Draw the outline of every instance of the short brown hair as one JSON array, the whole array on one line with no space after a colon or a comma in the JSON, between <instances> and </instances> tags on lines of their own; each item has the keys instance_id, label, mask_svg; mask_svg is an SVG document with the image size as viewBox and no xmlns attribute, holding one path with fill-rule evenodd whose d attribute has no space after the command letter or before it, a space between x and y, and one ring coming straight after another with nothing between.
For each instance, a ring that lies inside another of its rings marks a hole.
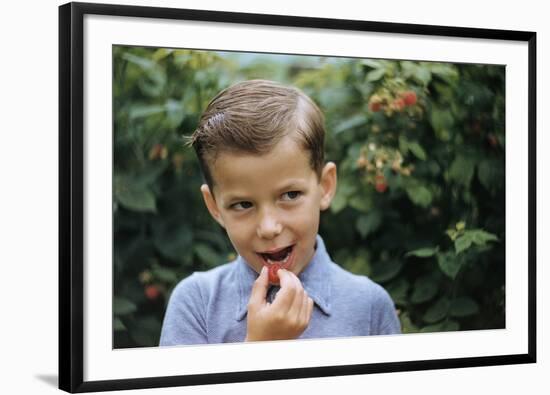
<instances>
[{"instance_id":1,"label":"short brown hair","mask_svg":"<svg viewBox=\"0 0 550 395\"><path fill-rule=\"evenodd\" d=\"M318 107L310 98L297 88L285 86L275 82L266 80L251 80L238 83L223 90L213 98L202 115L197 128L188 141L196 151L205 180L212 190L214 182L208 165L213 163L220 152L225 151L244 152L254 154L263 154L269 152L284 136L293 135L306 151L310 151L310 165L319 178L324 164L324 116Z\"/></svg>"}]
</instances>

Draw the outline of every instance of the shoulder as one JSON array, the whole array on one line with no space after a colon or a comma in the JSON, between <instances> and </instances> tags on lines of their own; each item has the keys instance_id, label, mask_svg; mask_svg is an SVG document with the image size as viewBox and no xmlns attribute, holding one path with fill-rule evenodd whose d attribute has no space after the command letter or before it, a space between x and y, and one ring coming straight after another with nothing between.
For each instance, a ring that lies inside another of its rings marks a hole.
<instances>
[{"instance_id":1,"label":"shoulder","mask_svg":"<svg viewBox=\"0 0 550 395\"><path fill-rule=\"evenodd\" d=\"M384 298L385 296L389 296L385 289L379 284L375 282L367 276L352 273L332 261L331 267L332 275L335 285L340 286L345 286L345 288L354 292L368 293L370 296L378 298Z\"/></svg>"},{"instance_id":2,"label":"shoulder","mask_svg":"<svg viewBox=\"0 0 550 395\"><path fill-rule=\"evenodd\" d=\"M195 272L183 279L173 288L170 299L175 301L185 299L199 299L207 298L212 292L216 288L229 277L233 276L233 264L231 261L230 263L226 263L207 271L199 271Z\"/></svg>"},{"instance_id":3,"label":"shoulder","mask_svg":"<svg viewBox=\"0 0 550 395\"><path fill-rule=\"evenodd\" d=\"M355 301L354 305L358 308L360 306L360 313L364 314L368 317L370 330L369 333L373 335L400 333L400 325L394 302L389 294L383 287L366 276L353 274L335 264L336 267L332 269L337 273L334 285L336 289L335 293L343 300L350 301ZM364 303L355 303L360 300Z\"/></svg>"},{"instance_id":4,"label":"shoulder","mask_svg":"<svg viewBox=\"0 0 550 395\"><path fill-rule=\"evenodd\" d=\"M372 314L392 312L395 310L394 302L389 294L382 286L371 279L368 276L355 274L348 271L333 262L331 268L332 272L334 295L341 295L347 299L352 299L357 300L368 301L368 305Z\"/></svg>"}]
</instances>

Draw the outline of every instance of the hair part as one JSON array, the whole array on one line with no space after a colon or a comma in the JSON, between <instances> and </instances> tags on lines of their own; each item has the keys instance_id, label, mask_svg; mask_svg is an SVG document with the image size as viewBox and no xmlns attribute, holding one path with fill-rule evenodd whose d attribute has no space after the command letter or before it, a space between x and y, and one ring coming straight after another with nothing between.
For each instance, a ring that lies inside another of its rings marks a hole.
<instances>
[{"instance_id":1,"label":"hair part","mask_svg":"<svg viewBox=\"0 0 550 395\"><path fill-rule=\"evenodd\" d=\"M211 100L199 121L199 125L188 140L188 144L193 146L198 158L206 182L212 190L214 182L210 169L220 152L246 153L260 155L270 152L285 135L294 138L310 155L310 165L320 179L324 161L324 139L325 131L323 114L315 103L299 89L282 85L269 80L250 80L238 83L223 90Z\"/></svg>"}]
</instances>

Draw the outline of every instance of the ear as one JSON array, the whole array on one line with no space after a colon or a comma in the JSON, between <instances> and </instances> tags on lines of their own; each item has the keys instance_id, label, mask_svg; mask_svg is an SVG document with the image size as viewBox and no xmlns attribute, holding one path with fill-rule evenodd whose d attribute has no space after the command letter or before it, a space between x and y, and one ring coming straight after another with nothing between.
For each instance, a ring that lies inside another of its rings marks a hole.
<instances>
[{"instance_id":1,"label":"ear","mask_svg":"<svg viewBox=\"0 0 550 395\"><path fill-rule=\"evenodd\" d=\"M325 210L329 208L332 200L336 192L337 180L337 174L336 165L332 162L328 162L324 167L322 171L320 183L322 196L321 197L320 206L321 210Z\"/></svg>"},{"instance_id":2,"label":"ear","mask_svg":"<svg viewBox=\"0 0 550 395\"><path fill-rule=\"evenodd\" d=\"M203 184L200 188L205 204L209 212L214 219L224 228L224 224L216 202L213 193L207 184Z\"/></svg>"}]
</instances>

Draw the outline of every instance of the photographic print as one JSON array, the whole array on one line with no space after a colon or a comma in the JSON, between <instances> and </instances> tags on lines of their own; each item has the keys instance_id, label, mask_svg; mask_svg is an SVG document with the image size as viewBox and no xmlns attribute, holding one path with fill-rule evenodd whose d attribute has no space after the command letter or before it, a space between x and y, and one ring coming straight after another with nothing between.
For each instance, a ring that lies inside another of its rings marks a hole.
<instances>
[{"instance_id":1,"label":"photographic print","mask_svg":"<svg viewBox=\"0 0 550 395\"><path fill-rule=\"evenodd\" d=\"M60 7L60 158L59 365L61 389L74 392L238 382L535 362L535 160L536 34L525 32L147 7L70 3Z\"/></svg>"},{"instance_id":2,"label":"photographic print","mask_svg":"<svg viewBox=\"0 0 550 395\"><path fill-rule=\"evenodd\" d=\"M113 50L114 158L114 347L158 346L168 300L176 285L194 272L203 272L233 261L235 275L224 278L232 292L217 291L235 307L224 318L228 325L215 324L216 306L202 301L214 311L200 311L217 328L211 340L205 331L202 338L209 343L231 339L242 296L232 282L240 280L238 255L222 228L209 215L200 192L204 178L193 148L184 143L198 127L202 112L218 92L240 82L263 79L298 88L318 104L326 119L326 161L335 163L338 172L336 192L329 209L322 213L318 231L332 260L347 272L368 277L389 291L403 333L493 329L505 327L505 213L504 208L505 122L505 70L503 65L460 64L406 60L366 59L115 46ZM367 321L351 332L352 320L338 329L319 333L334 337L369 334ZM282 244L277 240L294 237L292 228L264 241ZM367 310L372 301L356 299L348 302ZM243 341L247 322L239 319L241 336L232 341ZM164 335L186 339L184 329ZM241 286L250 290L254 279L251 275ZM323 314L323 302L318 300L314 310ZM331 287L331 276L324 277L322 286ZM307 284L315 295L317 284ZM271 120L273 112L264 115Z\"/></svg>"}]
</instances>

